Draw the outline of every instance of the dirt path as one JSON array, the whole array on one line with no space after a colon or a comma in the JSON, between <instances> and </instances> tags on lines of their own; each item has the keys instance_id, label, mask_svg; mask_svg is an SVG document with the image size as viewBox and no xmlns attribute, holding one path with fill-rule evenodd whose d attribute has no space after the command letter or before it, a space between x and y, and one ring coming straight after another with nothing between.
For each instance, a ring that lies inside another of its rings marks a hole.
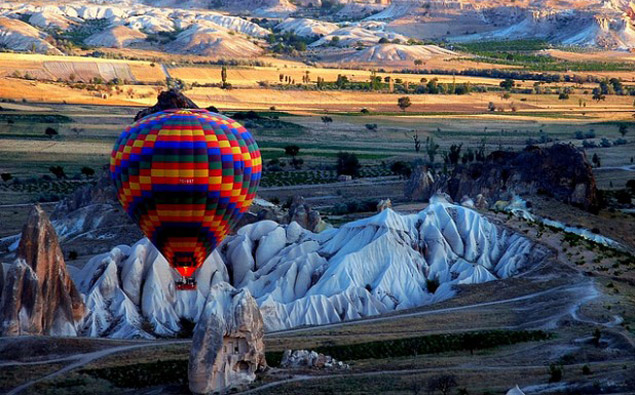
<instances>
[{"instance_id":1,"label":"dirt path","mask_svg":"<svg viewBox=\"0 0 635 395\"><path fill-rule=\"evenodd\" d=\"M177 340L173 341L147 342L139 344L124 346L120 346L108 349L61 358L58 358L46 361L39 361L36 363L52 363L73 360L77 361L70 364L50 374L30 381L19 386L8 392L7 395L13 395L18 394L35 384L39 382L53 378L72 370L86 365L94 361L116 353L133 350L140 348L162 346L173 344L187 343L191 340ZM23 363L17 362L12 365L23 365L36 364L27 362Z\"/></svg>"},{"instance_id":2,"label":"dirt path","mask_svg":"<svg viewBox=\"0 0 635 395\"><path fill-rule=\"evenodd\" d=\"M161 63L161 69L167 78L171 78L170 74L168 70L167 66L164 65L166 64Z\"/></svg>"}]
</instances>

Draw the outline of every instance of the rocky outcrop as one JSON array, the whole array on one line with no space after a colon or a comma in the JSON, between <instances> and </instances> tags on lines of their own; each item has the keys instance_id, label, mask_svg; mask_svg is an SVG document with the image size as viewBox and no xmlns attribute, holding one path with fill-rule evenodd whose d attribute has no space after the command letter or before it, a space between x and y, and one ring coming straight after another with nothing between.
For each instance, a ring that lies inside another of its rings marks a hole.
<instances>
[{"instance_id":1,"label":"rocky outcrop","mask_svg":"<svg viewBox=\"0 0 635 395\"><path fill-rule=\"evenodd\" d=\"M414 200L426 200L440 191L446 193L457 202L464 196L475 197L481 193L482 198L491 202L499 200L511 200L514 195L529 196L538 194L546 195L567 203L592 211L599 208L600 200L591 166L584 152L571 145L563 144L556 144L549 147L531 146L520 152L512 152L496 151L489 155L484 162L473 163L468 165L457 165L450 175L446 176L439 174L435 176L424 166L417 167L405 187L405 197Z\"/></svg>"},{"instance_id":2,"label":"rocky outcrop","mask_svg":"<svg viewBox=\"0 0 635 395\"><path fill-rule=\"evenodd\" d=\"M300 350L285 350L281 360L280 367L285 368L297 368L306 367L316 369L348 369L350 368L348 364L338 361L330 356L315 352L316 351Z\"/></svg>"},{"instance_id":3,"label":"rocky outcrop","mask_svg":"<svg viewBox=\"0 0 635 395\"><path fill-rule=\"evenodd\" d=\"M85 307L83 300L68 273L55 231L46 214L38 204L32 210L24 227L17 253L17 260L8 266L0 303L0 321L2 325L0 332L3 336L26 335L77 335L76 327L84 317Z\"/></svg>"},{"instance_id":4,"label":"rocky outcrop","mask_svg":"<svg viewBox=\"0 0 635 395\"><path fill-rule=\"evenodd\" d=\"M435 178L427 165L421 164L416 164L411 175L411 176L404 186L404 193L407 199L418 200L428 199L436 192L433 188L435 185Z\"/></svg>"},{"instance_id":5,"label":"rocky outcrop","mask_svg":"<svg viewBox=\"0 0 635 395\"><path fill-rule=\"evenodd\" d=\"M303 228L313 232L318 233L326 229L331 226L322 219L319 211L315 210L308 204L302 196L296 194L293 198L288 209L281 208L281 207L265 200L256 198L247 212L242 217L237 225L236 230L246 225L261 221L269 220L282 224L288 224L295 222Z\"/></svg>"},{"instance_id":6,"label":"rocky outcrop","mask_svg":"<svg viewBox=\"0 0 635 395\"><path fill-rule=\"evenodd\" d=\"M285 218L284 223L296 222L304 228L313 232L317 233L323 230L327 227L327 224L322 220L319 212L313 209L307 204L302 196L296 195L293 199L288 212Z\"/></svg>"},{"instance_id":7,"label":"rocky outcrop","mask_svg":"<svg viewBox=\"0 0 635 395\"><path fill-rule=\"evenodd\" d=\"M189 388L193 393L202 394L213 392L224 392L228 389L250 383L256 378L255 373L266 368L263 337L264 333L263 320L256 302L248 290L237 290L227 283L222 283L211 287L205 308L195 327L188 368Z\"/></svg>"},{"instance_id":8,"label":"rocky outcrop","mask_svg":"<svg viewBox=\"0 0 635 395\"><path fill-rule=\"evenodd\" d=\"M383 199L378 202L377 207L377 212L381 212L385 210L386 209L392 208L392 203L391 199L387 198L388 199Z\"/></svg>"},{"instance_id":9,"label":"rocky outcrop","mask_svg":"<svg viewBox=\"0 0 635 395\"><path fill-rule=\"evenodd\" d=\"M217 248L196 272L197 290L176 292L168 263L145 238L132 246L118 246L109 253L94 257L73 277L91 312L86 318L83 334L123 338L135 337L174 336L179 333L182 317L197 322L204 309L209 289L217 284L226 282L238 289L247 289L260 306L265 328L272 331L308 325L319 325L366 317L430 304L453 297L459 284L474 284L511 277L545 258L546 251L523 236L497 226L475 211L435 197L425 210L413 215L400 215L389 208L374 216L315 233L308 231L295 222L285 226L268 219L244 226ZM427 288L430 281L439 283L438 289Z\"/></svg>"},{"instance_id":10,"label":"rocky outcrop","mask_svg":"<svg viewBox=\"0 0 635 395\"><path fill-rule=\"evenodd\" d=\"M194 102L182 93L174 89L169 89L171 90L161 92L157 98L157 103L153 106L138 112L134 119L136 121L146 116L165 110L179 108L199 108Z\"/></svg>"}]
</instances>

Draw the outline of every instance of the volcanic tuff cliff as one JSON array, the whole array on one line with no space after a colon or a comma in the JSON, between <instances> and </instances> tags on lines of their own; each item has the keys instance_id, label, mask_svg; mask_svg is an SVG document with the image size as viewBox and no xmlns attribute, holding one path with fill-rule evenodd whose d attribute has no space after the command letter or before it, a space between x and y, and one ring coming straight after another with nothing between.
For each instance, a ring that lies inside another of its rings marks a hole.
<instances>
[{"instance_id":1,"label":"volcanic tuff cliff","mask_svg":"<svg viewBox=\"0 0 635 395\"><path fill-rule=\"evenodd\" d=\"M72 274L80 290L85 295L89 311L83 330L86 335L122 338L134 337L173 336L181 330L180 318L198 321L211 288L218 283L228 283L239 289L247 289L259 305L266 330L277 330L299 326L332 323L425 305L452 297L456 284L474 284L513 276L526 266L543 259L546 253L526 238L498 227L473 210L435 199L424 211L414 215L400 215L388 209L372 217L349 223L337 229L328 229L317 234L304 229L295 222L285 225L266 220L244 226L209 256L196 275L198 290L176 293L173 274L167 263L146 238L131 247L121 245L109 252L93 257L83 269Z\"/></svg>"},{"instance_id":2,"label":"volcanic tuff cliff","mask_svg":"<svg viewBox=\"0 0 635 395\"><path fill-rule=\"evenodd\" d=\"M15 262L5 265L6 274L4 282L0 299L0 334L4 336L17 335L49 335L68 336L77 334L76 328L85 315L85 307L81 295L77 290L67 271L55 231L46 214L38 204L32 210L24 227Z\"/></svg>"},{"instance_id":3,"label":"volcanic tuff cliff","mask_svg":"<svg viewBox=\"0 0 635 395\"><path fill-rule=\"evenodd\" d=\"M256 302L247 289L237 290L227 283L220 283L211 288L203 311L194 330L188 369L189 387L192 392L206 394L214 391L223 393L231 387L251 382L256 378L255 373L267 367L264 350L264 332L262 316Z\"/></svg>"}]
</instances>

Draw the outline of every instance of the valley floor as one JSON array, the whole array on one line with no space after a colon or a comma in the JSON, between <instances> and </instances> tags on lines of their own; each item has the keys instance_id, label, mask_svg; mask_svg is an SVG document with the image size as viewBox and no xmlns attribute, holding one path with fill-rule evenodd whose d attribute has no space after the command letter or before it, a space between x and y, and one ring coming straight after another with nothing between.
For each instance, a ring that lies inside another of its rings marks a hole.
<instances>
[{"instance_id":1,"label":"valley floor","mask_svg":"<svg viewBox=\"0 0 635 395\"><path fill-rule=\"evenodd\" d=\"M429 380L443 374L454 375L459 388L465 388L470 393L502 393L517 384L528 393L558 393L569 390L585 393L627 393L635 389L635 343L632 329L634 306L632 285L587 273L553 256L515 278L461 287L456 298L434 305L361 320L317 327L302 328L266 334L265 341L270 368L244 393L300 394L323 393L417 393L425 390ZM26 337L0 339L1 361L0 390L10 393L80 393L89 387L91 393L185 393L190 340L128 341ZM373 344L403 341L417 337L435 335L451 336L468 332L494 330L507 334L511 331L542 330L552 335L548 340L526 342L470 351L450 351L432 354L394 355L363 357L375 352ZM351 365L350 371L334 372L305 369L282 369L274 367L280 352L286 349L319 349L326 347L333 352L359 356L345 361ZM550 364L562 368L562 380L550 383ZM593 340L597 329L601 337Z\"/></svg>"}]
</instances>

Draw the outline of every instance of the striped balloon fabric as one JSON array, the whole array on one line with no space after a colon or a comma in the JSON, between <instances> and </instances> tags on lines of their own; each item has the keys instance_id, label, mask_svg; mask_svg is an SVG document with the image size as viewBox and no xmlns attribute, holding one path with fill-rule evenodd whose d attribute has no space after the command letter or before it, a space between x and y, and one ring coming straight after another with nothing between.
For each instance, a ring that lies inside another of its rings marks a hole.
<instances>
[{"instance_id":1,"label":"striped balloon fabric","mask_svg":"<svg viewBox=\"0 0 635 395\"><path fill-rule=\"evenodd\" d=\"M255 196L261 175L261 158L258 146L248 130L232 119L200 109L175 109L152 114L130 125L119 137L112 152L110 163L110 172L117 190L118 198L124 209L176 270L186 279L190 278L195 270L224 238L249 207Z\"/></svg>"}]
</instances>

